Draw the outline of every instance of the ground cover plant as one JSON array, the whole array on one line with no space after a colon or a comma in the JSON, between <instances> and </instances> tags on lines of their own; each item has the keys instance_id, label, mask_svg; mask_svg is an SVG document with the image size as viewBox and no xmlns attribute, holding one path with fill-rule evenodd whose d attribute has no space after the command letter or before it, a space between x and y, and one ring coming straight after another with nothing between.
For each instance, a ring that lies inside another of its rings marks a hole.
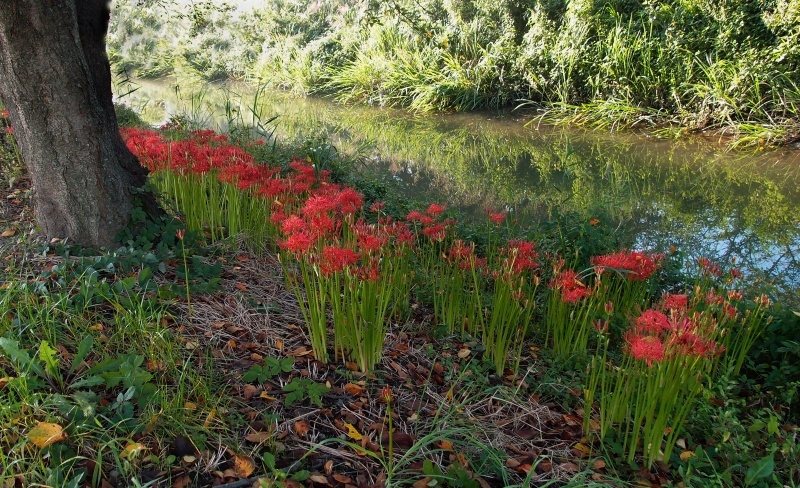
<instances>
[{"instance_id":1,"label":"ground cover plant","mask_svg":"<svg viewBox=\"0 0 800 488\"><path fill-rule=\"evenodd\" d=\"M644 128L666 137L713 129L735 138L735 144L761 146L798 140L798 55L796 39L800 28L800 4L796 0L725 2L698 0L632 2L625 0L563 2L531 0L452 2L398 0L391 2L269 2L255 9L238 9L215 2L189 2L186 8L161 4L147 8L136 2L117 2L109 37L112 57L122 67L146 76L193 72L209 79L228 77L256 79L296 91L332 94L339 100L408 107L416 111L462 111L484 107L515 106L523 100L542 110L541 119L612 129L623 127Z\"/></svg>"},{"instance_id":2,"label":"ground cover plant","mask_svg":"<svg viewBox=\"0 0 800 488\"><path fill-rule=\"evenodd\" d=\"M594 254L592 246L560 246L545 234L517 236L508 214L491 211L471 242L445 205L431 204L397 214L310 163L305 153L273 165L262 162L271 145L207 131L184 130L175 123L161 130L127 129L122 132L180 217L149 223L136 214L118 249L102 252L37 241L26 230L23 211L4 208L4 269L0 286L0 391L3 431L0 480L7 486L215 486L509 486L732 485L765 486L797 484L798 446L796 315L775 308L765 296L749 296L738 271L701 259L676 280L670 268L679 256L624 250ZM6 193L24 206L23 177Z\"/></svg>"}]
</instances>

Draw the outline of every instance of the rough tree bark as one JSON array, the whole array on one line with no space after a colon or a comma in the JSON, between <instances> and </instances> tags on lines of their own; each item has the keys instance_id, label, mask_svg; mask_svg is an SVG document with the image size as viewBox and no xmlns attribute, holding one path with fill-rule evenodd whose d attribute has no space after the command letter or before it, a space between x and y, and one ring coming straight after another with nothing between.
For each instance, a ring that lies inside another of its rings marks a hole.
<instances>
[{"instance_id":1,"label":"rough tree bark","mask_svg":"<svg viewBox=\"0 0 800 488\"><path fill-rule=\"evenodd\" d=\"M105 40L110 13L107 0L0 0L0 96L8 110L21 153L32 179L37 220L48 238L65 238L82 245L95 247L111 245L116 234L127 224L133 203L133 188L143 186L148 172L127 148L120 135L112 100L110 68L106 53ZM152 216L160 211L153 195L143 194L145 209Z\"/></svg>"}]
</instances>

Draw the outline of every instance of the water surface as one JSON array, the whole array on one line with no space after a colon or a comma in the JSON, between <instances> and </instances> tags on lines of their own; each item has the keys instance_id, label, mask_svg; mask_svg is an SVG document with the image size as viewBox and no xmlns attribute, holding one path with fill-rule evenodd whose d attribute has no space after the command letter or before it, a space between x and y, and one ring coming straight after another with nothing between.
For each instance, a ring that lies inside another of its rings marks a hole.
<instances>
[{"instance_id":1,"label":"water surface","mask_svg":"<svg viewBox=\"0 0 800 488\"><path fill-rule=\"evenodd\" d=\"M512 210L521 219L542 218L556 211L576 211L589 220L597 208L605 208L616 226L628 235L636 248L664 252L672 246L693 256L703 255L727 263L733 261L745 271L752 282L775 284L778 297L797 306L800 281L800 151L789 149L758 151L727 151L714 141L664 141L635 135L524 125L531 117L510 111L433 115L416 115L400 110L341 105L321 98L303 98L279 91L258 91L243 86L207 85L195 89L163 81L137 81L137 90L121 99L142 113L147 121L158 125L175 113L190 114L204 126L223 128L234 117L249 123L277 115L275 130L282 137L333 141L338 150L366 155L363 170L376 177L393 179L403 185L408 194L430 201L447 202L479 216L486 208ZM120 85L118 93L129 89Z\"/></svg>"}]
</instances>

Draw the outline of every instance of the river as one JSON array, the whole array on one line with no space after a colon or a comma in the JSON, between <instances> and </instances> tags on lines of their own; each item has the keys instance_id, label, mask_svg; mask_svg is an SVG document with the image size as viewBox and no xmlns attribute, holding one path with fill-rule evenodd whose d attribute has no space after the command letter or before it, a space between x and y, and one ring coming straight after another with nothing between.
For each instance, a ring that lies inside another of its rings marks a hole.
<instances>
[{"instance_id":1,"label":"river","mask_svg":"<svg viewBox=\"0 0 800 488\"><path fill-rule=\"evenodd\" d=\"M259 90L241 85L179 85L169 80L139 80L115 86L121 101L135 109L150 123L160 124L172 114L187 114L201 125L225 130L230 120L251 123L278 117L264 128L285 140L304 140L313 135L323 149L329 140L338 151L358 154L362 165L357 168L376 178L389 178L401 184L408 194L429 202L446 202L476 216L488 208L511 210L519 220L549 217L555 212L577 212L588 219L601 208L634 248L665 252L674 247L692 256L705 256L723 263L734 262L758 288L772 290L776 298L793 307L800 306L797 292L800 282L800 151L788 148L760 150L725 150L716 140L660 140L637 135L549 127L530 122L531 116L509 111L459 114L417 115L401 110L360 106L345 106L323 98L301 97L277 90Z\"/></svg>"}]
</instances>

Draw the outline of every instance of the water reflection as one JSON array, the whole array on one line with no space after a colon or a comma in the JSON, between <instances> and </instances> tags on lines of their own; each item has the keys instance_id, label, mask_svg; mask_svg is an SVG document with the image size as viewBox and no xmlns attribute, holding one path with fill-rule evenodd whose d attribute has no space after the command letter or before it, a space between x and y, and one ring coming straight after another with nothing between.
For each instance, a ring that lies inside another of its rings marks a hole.
<instances>
[{"instance_id":1,"label":"water reflection","mask_svg":"<svg viewBox=\"0 0 800 488\"><path fill-rule=\"evenodd\" d=\"M510 208L520 215L546 214L555 208L583 213L588 218L597 206L606 208L621 227L632 234L635 247L665 252L672 245L693 255L704 255L727 262L734 260L755 279L777 283L781 296L797 304L796 289L800 283L800 223L797 210L800 206L800 152L788 150L748 153L720 151L718 145L699 142L651 140L639 136L525 127L519 114L491 113L416 116L399 110L364 107L346 107L315 98L298 99L281 92L260 93L257 100L248 89L203 85L202 94L189 97L192 88L177 90L167 82L141 82L139 88L124 100L141 111L150 122L159 123L172 113L188 113L202 120L203 125L224 128L227 119L237 115L250 122L254 111L268 116L279 115L277 133L287 138L305 138L312 134L330 138L343 151L368 148L369 162L364 171L401 182L410 195L424 196L427 201L440 200L481 215L485 208Z\"/></svg>"}]
</instances>

